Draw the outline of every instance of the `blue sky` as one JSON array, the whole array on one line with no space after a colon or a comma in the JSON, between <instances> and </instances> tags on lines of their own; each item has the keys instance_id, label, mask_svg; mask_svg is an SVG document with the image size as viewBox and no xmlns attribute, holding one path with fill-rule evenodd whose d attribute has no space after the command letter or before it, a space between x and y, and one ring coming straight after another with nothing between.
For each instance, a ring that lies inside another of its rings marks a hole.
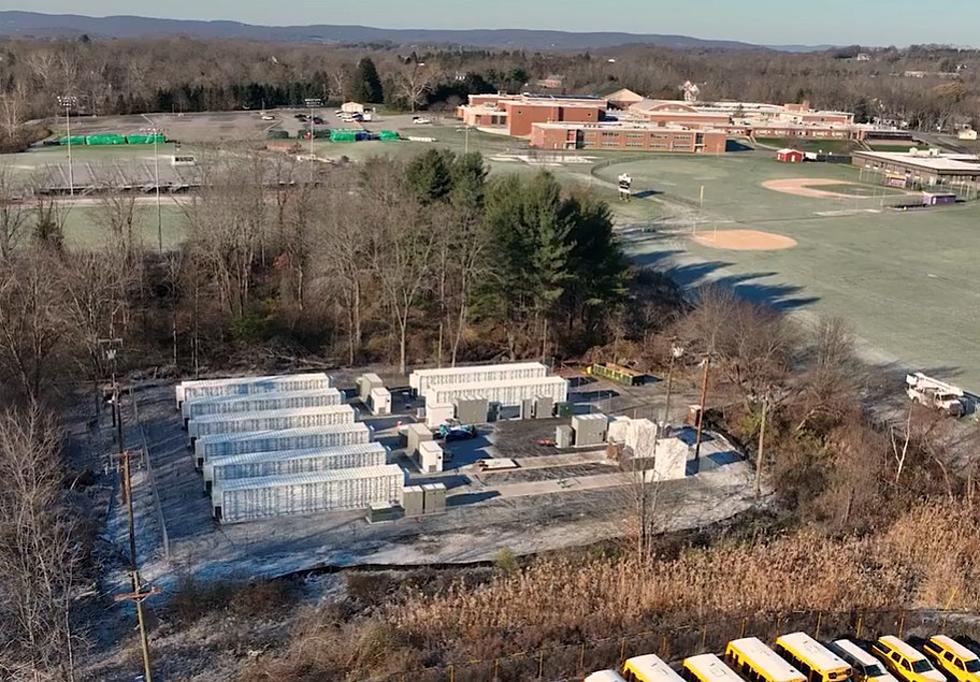
<instances>
[{"instance_id":1,"label":"blue sky","mask_svg":"<svg viewBox=\"0 0 980 682\"><path fill-rule=\"evenodd\" d=\"M169 0L165 2L141 0L38 0L16 2L0 0L0 9L17 9L56 13L76 13L92 15L125 14L194 19L230 19L250 23L284 25L319 23L364 25L397 28L543 28L577 31L608 30L641 33L676 33L700 37L733 39L759 43L901 45L932 42L960 45L979 45L980 0L810 0L498 0L284 0Z\"/></svg>"}]
</instances>

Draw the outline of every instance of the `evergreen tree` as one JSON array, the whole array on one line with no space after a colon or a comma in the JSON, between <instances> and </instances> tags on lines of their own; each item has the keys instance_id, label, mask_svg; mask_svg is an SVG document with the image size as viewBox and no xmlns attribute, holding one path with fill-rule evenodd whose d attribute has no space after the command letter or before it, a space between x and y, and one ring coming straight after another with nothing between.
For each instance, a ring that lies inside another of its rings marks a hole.
<instances>
[{"instance_id":1,"label":"evergreen tree","mask_svg":"<svg viewBox=\"0 0 980 682\"><path fill-rule=\"evenodd\" d=\"M351 99L363 103L384 103L384 93L380 77L373 61L368 56L358 61L351 88Z\"/></svg>"},{"instance_id":2,"label":"evergreen tree","mask_svg":"<svg viewBox=\"0 0 980 682\"><path fill-rule=\"evenodd\" d=\"M412 159L407 170L409 183L414 190L420 202L424 205L446 200L453 188L452 167L455 161L455 156L451 151L443 149L430 149Z\"/></svg>"}]
</instances>

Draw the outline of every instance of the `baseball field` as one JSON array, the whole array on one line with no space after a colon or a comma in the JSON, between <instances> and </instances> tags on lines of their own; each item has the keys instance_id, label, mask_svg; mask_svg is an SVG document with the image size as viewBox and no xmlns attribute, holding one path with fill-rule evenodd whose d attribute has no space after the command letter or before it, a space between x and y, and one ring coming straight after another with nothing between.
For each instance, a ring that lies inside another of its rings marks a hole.
<instances>
[{"instance_id":1,"label":"baseball field","mask_svg":"<svg viewBox=\"0 0 980 682\"><path fill-rule=\"evenodd\" d=\"M980 390L980 271L976 258L980 251L980 204L972 203L947 207L898 211L888 206L916 198L869 182L850 166L819 164L786 165L775 162L769 153L749 152L718 157L657 157L612 164L598 170L597 176L609 182L625 171L634 176L634 190L662 204L656 232L633 232L628 247L638 261L670 270L681 282L691 286L713 281L728 285L749 298L769 302L810 321L823 314L849 320L868 359L906 369L917 369L958 382L969 390Z\"/></svg>"}]
</instances>

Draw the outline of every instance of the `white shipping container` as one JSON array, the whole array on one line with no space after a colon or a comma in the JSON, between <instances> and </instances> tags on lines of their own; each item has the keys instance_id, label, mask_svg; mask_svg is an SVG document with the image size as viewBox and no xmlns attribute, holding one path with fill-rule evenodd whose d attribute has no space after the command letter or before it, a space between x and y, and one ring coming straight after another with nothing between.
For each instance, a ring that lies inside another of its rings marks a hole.
<instances>
[{"instance_id":1,"label":"white shipping container","mask_svg":"<svg viewBox=\"0 0 980 682\"><path fill-rule=\"evenodd\" d=\"M281 391L242 396L238 395L185 400L181 406L182 417L186 420L213 414L229 414L243 412L255 412L271 410L338 405L343 403L343 398L339 390L334 388L300 391Z\"/></svg>"},{"instance_id":2,"label":"white shipping container","mask_svg":"<svg viewBox=\"0 0 980 682\"><path fill-rule=\"evenodd\" d=\"M202 436L257 431L290 429L355 423L355 411L350 405L334 405L332 406L301 408L265 411L261 412L209 415L191 420L188 424L188 444L192 445L197 438Z\"/></svg>"},{"instance_id":3,"label":"white shipping container","mask_svg":"<svg viewBox=\"0 0 980 682\"><path fill-rule=\"evenodd\" d=\"M315 472L338 469L357 468L387 464L388 449L378 441L363 444L325 448L251 453L211 459L203 467L203 476L206 490L210 492L212 485L228 479L250 478Z\"/></svg>"},{"instance_id":4,"label":"white shipping container","mask_svg":"<svg viewBox=\"0 0 980 682\"><path fill-rule=\"evenodd\" d=\"M199 437L195 443L195 454L198 466L216 457L267 451L279 451L315 448L333 447L368 443L371 439L371 430L363 422L359 423L307 428L290 429L277 431L264 431L214 435Z\"/></svg>"},{"instance_id":5,"label":"white shipping container","mask_svg":"<svg viewBox=\"0 0 980 682\"><path fill-rule=\"evenodd\" d=\"M438 386L472 383L483 383L504 380L544 377L548 375L548 367L538 362L527 362L490 365L479 365L449 368L444 368L417 370L409 375L410 387L416 391L418 395L423 395L431 388Z\"/></svg>"},{"instance_id":6,"label":"white shipping container","mask_svg":"<svg viewBox=\"0 0 980 682\"><path fill-rule=\"evenodd\" d=\"M176 387L176 399L178 410L185 400L207 397L216 397L228 395L246 395L278 391L294 391L331 388L330 378L325 373L305 373L303 374L280 375L187 381L183 382Z\"/></svg>"},{"instance_id":7,"label":"white shipping container","mask_svg":"<svg viewBox=\"0 0 980 682\"><path fill-rule=\"evenodd\" d=\"M341 510L365 509L374 503L387 503L401 499L405 478L403 470L397 465L326 471L317 473L227 480L212 489L213 515L224 523L233 523L292 514L300 514Z\"/></svg>"},{"instance_id":8,"label":"white shipping container","mask_svg":"<svg viewBox=\"0 0 980 682\"><path fill-rule=\"evenodd\" d=\"M504 406L518 406L525 400L533 400L539 398L549 398L556 402L566 402L568 393L568 381L561 377L554 376L550 377L539 377L478 383L449 385L430 388L424 395L427 405L431 403L440 404L452 403L459 398L475 395L486 399L491 402L497 402Z\"/></svg>"}]
</instances>

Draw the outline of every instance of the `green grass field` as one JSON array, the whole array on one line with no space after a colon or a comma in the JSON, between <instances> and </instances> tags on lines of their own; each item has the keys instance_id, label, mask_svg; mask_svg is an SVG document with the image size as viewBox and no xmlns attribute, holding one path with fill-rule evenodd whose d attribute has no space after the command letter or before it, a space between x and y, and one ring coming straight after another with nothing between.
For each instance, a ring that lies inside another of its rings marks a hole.
<instances>
[{"instance_id":1,"label":"green grass field","mask_svg":"<svg viewBox=\"0 0 980 682\"><path fill-rule=\"evenodd\" d=\"M105 244L109 236L103 224L99 207L91 205L73 206L68 213L65 224L65 238L68 246L80 248L97 248ZM163 245L166 250L182 242L185 235L184 214L180 208L171 203L163 206L161 223L162 229ZM144 247L149 250L157 250L159 241L158 237L157 214L155 205L144 205L137 206L137 234Z\"/></svg>"},{"instance_id":2,"label":"green grass field","mask_svg":"<svg viewBox=\"0 0 980 682\"><path fill-rule=\"evenodd\" d=\"M853 142L845 140L808 140L796 138L758 138L758 143L776 148L791 148L806 152L821 152L837 154L847 154L860 146Z\"/></svg>"},{"instance_id":3,"label":"green grass field","mask_svg":"<svg viewBox=\"0 0 980 682\"><path fill-rule=\"evenodd\" d=\"M629 250L639 262L665 268L687 286L716 280L755 300L770 302L811 321L818 315L840 316L850 322L870 358L947 377L973 390L980 389L980 317L980 280L973 255L980 252L980 204L973 203L913 212L899 212L881 207L902 197L864 183L853 167L823 164L781 165L760 152L719 157L661 157L610 165L597 171L604 179L614 179L620 172L631 172L639 191L656 191L667 215L665 229L629 244ZM689 240L690 232L717 229L755 229L793 237L798 247L782 251L733 251L708 248ZM859 184L841 186L864 195L840 199L798 197L762 188L761 183L772 178L820 177ZM698 209L701 186L705 188L704 210Z\"/></svg>"}]
</instances>

